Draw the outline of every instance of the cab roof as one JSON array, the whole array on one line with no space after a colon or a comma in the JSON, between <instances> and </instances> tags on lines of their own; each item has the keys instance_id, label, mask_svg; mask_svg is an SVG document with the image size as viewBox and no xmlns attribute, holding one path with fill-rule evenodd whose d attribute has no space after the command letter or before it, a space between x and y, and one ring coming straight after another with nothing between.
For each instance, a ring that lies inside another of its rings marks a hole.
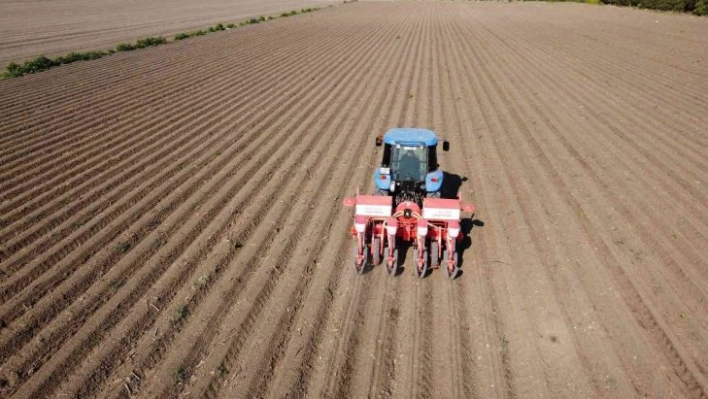
<instances>
[{"instance_id":1,"label":"cab roof","mask_svg":"<svg viewBox=\"0 0 708 399\"><path fill-rule=\"evenodd\" d=\"M404 144L417 144L422 143L426 146L434 146L438 144L438 139L436 135L432 130L417 128L394 128L387 131L384 136L384 143L389 145Z\"/></svg>"}]
</instances>

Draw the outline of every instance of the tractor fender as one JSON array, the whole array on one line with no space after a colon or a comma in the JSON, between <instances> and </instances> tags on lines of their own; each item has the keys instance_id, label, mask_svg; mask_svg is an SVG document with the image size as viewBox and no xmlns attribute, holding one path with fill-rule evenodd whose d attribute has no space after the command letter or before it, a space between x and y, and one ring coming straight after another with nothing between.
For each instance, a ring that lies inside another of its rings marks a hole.
<instances>
[{"instance_id":1,"label":"tractor fender","mask_svg":"<svg viewBox=\"0 0 708 399\"><path fill-rule=\"evenodd\" d=\"M440 169L427 174L425 178L425 186L426 192L436 192L440 190L442 186L443 178L443 173Z\"/></svg>"},{"instance_id":2,"label":"tractor fender","mask_svg":"<svg viewBox=\"0 0 708 399\"><path fill-rule=\"evenodd\" d=\"M389 190L391 186L391 178L390 169L382 167L378 168L374 171L374 179L377 189L384 190Z\"/></svg>"}]
</instances>

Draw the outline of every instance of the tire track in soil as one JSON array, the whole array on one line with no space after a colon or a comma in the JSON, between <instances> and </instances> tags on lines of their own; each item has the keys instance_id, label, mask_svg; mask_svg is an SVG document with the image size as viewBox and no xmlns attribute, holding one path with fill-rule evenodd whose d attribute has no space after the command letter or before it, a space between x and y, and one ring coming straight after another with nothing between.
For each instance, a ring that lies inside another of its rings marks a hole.
<instances>
[{"instance_id":1,"label":"tire track in soil","mask_svg":"<svg viewBox=\"0 0 708 399\"><path fill-rule=\"evenodd\" d=\"M425 367L419 380L427 382L426 390L417 396L430 396L434 395L444 397L472 397L471 386L474 382L468 368L461 366L465 361L462 356L470 356L470 352L460 352L463 345L459 335L460 329L457 325L466 323L466 315L458 313L453 297L453 290L460 285L462 281L450 281L445 268L441 265L437 270L433 270L425 281L421 318L426 322L425 341L422 345L428 352L423 355ZM445 54L441 55L442 49L442 30L448 23L448 9L437 8L431 8L431 33L425 48L435 50L431 53L426 51L423 57L427 62L421 64L421 77L423 84L421 90L416 91L417 104L418 108L411 125L430 127L444 138L448 133L447 121L442 110L440 71L441 59L445 59ZM441 154L440 159L452 159L448 154ZM456 116L450 115L451 120ZM463 298L460 303L465 303Z\"/></svg>"},{"instance_id":2,"label":"tire track in soil","mask_svg":"<svg viewBox=\"0 0 708 399\"><path fill-rule=\"evenodd\" d=\"M407 292L416 292L416 287L406 286L406 280L411 278L407 275L396 277L403 280L397 280L393 291L385 296L383 319L384 329L380 325L377 337L377 343L373 358L374 362L370 379L372 383L367 396L393 396L397 387L406 384L400 382L396 377L398 371L406 369L406 363L399 360L409 354L396 349L401 338L406 337L409 325L401 315L405 316L407 308L416 309L417 306L410 307L406 305ZM430 49L437 49L437 45L433 20L436 15L434 8L426 7L421 22L422 26L419 30L422 37L416 39L420 44L416 56L420 60L411 64L425 66L420 72L417 68L415 73L408 73L411 77L404 91L409 99L413 98L403 110L398 126L432 127L433 113L433 108L428 106L432 103L431 69L434 64ZM432 367L428 367L420 373L427 382L432 378L428 375L436 370ZM423 356L430 356L431 349L427 349L427 353L423 351ZM420 85L412 86L412 82L421 82ZM392 303L388 306L389 296L393 298ZM438 391L438 394L445 396L445 391ZM387 288L384 292L388 293L391 289ZM418 283L416 276L413 283ZM431 282L426 281L426 288ZM406 264L412 265L410 259ZM427 299L426 306L431 301ZM430 345L429 341L424 345Z\"/></svg>"},{"instance_id":3,"label":"tire track in soil","mask_svg":"<svg viewBox=\"0 0 708 399\"><path fill-rule=\"evenodd\" d=\"M394 103L392 116L398 119L397 126L419 126L412 121L418 118L418 109L424 98L417 85L412 83L420 81L420 70L417 66L422 65L427 56L424 52L429 38L431 8L427 7L422 11L413 13L419 21L420 27L416 29L417 36L414 41L419 44L415 48L412 60L407 64L411 69L403 72L404 76L408 76L403 91L402 102L398 104ZM389 359L397 353L395 347L396 341L388 340L385 344L384 353L391 353L391 355L380 355L375 353L375 357L362 365L353 368L366 370L370 369L375 370L378 365L378 379L386 383L379 390L378 394L390 395L395 390L396 386L406 385L406 381L399 381L394 375L396 370L405 370L409 367L396 357ZM396 307L392 307L380 316L375 317L383 322L393 314L397 321L396 326L388 326L385 336L394 336L402 340L406 338L405 326L408 325L406 314L408 310L417 309L416 305L410 306L412 300L420 300L420 297L408 298L407 293L418 293L417 288L411 287L410 284L419 284L416 277L410 281L407 275L396 286L396 295L403 295L396 303ZM429 380L428 370L418 370L420 376L417 380L427 384ZM429 345L428 346L413 356L420 356L429 357L430 352ZM371 350L364 346L359 352L367 353ZM408 353L414 353L417 346L413 346ZM405 331L389 332L398 330L399 325ZM380 335L374 339L381 341ZM427 385L422 388L427 390ZM419 338L413 336L414 340ZM368 360L368 356L363 358Z\"/></svg>"},{"instance_id":4,"label":"tire track in soil","mask_svg":"<svg viewBox=\"0 0 708 399\"><path fill-rule=\"evenodd\" d=\"M396 281L393 289L388 281L383 285L377 285L372 297L381 299L381 306L373 301L366 313L367 317L362 328L363 335L358 353L353 359L351 367L354 373L345 389L346 394L355 396L376 395L389 395L393 384L392 377L395 365L395 359L391 359L389 353L393 352L395 341L391 341L388 337L397 336L396 331L398 324L400 308L406 304L397 297L401 291L406 292L405 280ZM420 80L420 72L418 68L424 58L423 52L425 47L429 29L429 8L412 14L418 25L415 30L413 41L416 45L402 74L407 77L402 87L402 91L391 115L391 122L397 120L394 125L401 126L412 126L411 118L415 118L415 113L419 99L423 98L418 92L418 87L412 83ZM386 322L393 317L396 321L396 325L391 325ZM375 386L377 380L386 383L380 387ZM370 392L373 387L377 392Z\"/></svg>"},{"instance_id":5,"label":"tire track in soil","mask_svg":"<svg viewBox=\"0 0 708 399\"><path fill-rule=\"evenodd\" d=\"M409 397L431 397L433 392L432 367L433 363L432 346L432 311L431 272L428 272L428 276L422 280L415 276L404 279L402 291L414 293L413 299L414 325L413 344L410 349L412 356L409 375L413 376ZM409 101L401 117L401 126L429 126L430 121L425 121L424 112L416 112L422 102L425 95L421 88L423 79L425 60L430 57L427 53L431 45L430 40L431 21L430 20L431 8L427 7L422 13L421 20L420 36L415 39L418 44L413 61L408 65L414 65L415 69L406 73L410 78L407 83L406 89L409 99L413 95L413 101ZM416 267L414 262L409 262L411 271ZM404 296L401 306L406 307L407 303ZM407 365L403 362L401 368L405 369Z\"/></svg>"}]
</instances>

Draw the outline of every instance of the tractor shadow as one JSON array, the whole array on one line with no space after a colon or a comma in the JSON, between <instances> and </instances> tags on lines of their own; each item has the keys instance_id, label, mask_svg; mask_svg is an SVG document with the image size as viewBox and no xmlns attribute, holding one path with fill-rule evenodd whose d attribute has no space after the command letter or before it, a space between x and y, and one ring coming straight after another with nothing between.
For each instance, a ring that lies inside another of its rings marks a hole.
<instances>
[{"instance_id":1,"label":"tractor shadow","mask_svg":"<svg viewBox=\"0 0 708 399\"><path fill-rule=\"evenodd\" d=\"M462 241L458 243L457 247L460 270L455 278L456 279L460 278L464 273L462 269L464 265L464 256L467 249L471 248L472 244L471 233L474 228L480 228L485 226L485 224L482 220L476 219L474 214L469 218L463 218L461 221L461 232L463 233L464 237ZM462 184L468 181L469 178L448 172L443 172L443 183L441 189L441 198L452 199L457 199Z\"/></svg>"},{"instance_id":2,"label":"tractor shadow","mask_svg":"<svg viewBox=\"0 0 708 399\"><path fill-rule=\"evenodd\" d=\"M448 199L457 199L459 190L463 183L467 181L467 177L462 177L456 174L454 174L443 171L443 180L441 190L441 198Z\"/></svg>"}]
</instances>

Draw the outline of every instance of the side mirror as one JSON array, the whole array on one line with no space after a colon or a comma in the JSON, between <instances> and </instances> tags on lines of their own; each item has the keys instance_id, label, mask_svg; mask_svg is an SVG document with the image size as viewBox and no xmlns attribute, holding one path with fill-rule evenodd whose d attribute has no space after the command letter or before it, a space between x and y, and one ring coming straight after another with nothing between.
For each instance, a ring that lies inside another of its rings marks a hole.
<instances>
[{"instance_id":1,"label":"side mirror","mask_svg":"<svg viewBox=\"0 0 708 399\"><path fill-rule=\"evenodd\" d=\"M449 151L450 145L450 144L447 140L443 141L442 148L445 152Z\"/></svg>"},{"instance_id":2,"label":"side mirror","mask_svg":"<svg viewBox=\"0 0 708 399\"><path fill-rule=\"evenodd\" d=\"M383 137L380 135L376 137L375 141L375 145L378 147L382 145L383 143Z\"/></svg>"}]
</instances>

